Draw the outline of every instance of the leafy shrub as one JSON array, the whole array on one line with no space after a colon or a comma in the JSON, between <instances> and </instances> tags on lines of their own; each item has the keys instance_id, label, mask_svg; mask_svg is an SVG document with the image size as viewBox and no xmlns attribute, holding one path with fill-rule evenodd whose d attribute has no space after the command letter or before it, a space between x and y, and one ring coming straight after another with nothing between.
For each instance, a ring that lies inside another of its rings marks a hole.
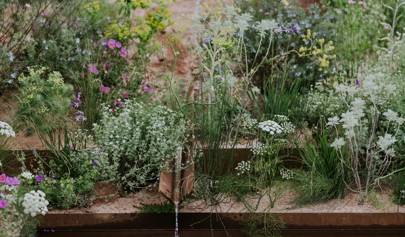
<instances>
[{"instance_id":1,"label":"leafy shrub","mask_svg":"<svg viewBox=\"0 0 405 237\"><path fill-rule=\"evenodd\" d=\"M42 142L50 149L63 147L61 136L64 132L68 118L70 101L72 96L73 90L72 86L65 84L60 72L47 72L46 68L30 68L28 75L20 75L19 80L20 84L18 100L18 109L16 113L16 121L19 129L25 129L29 128L34 130L40 137Z\"/></svg>"},{"instance_id":2,"label":"leafy shrub","mask_svg":"<svg viewBox=\"0 0 405 237\"><path fill-rule=\"evenodd\" d=\"M156 180L161 169L165 167L167 161L175 157L177 149L182 147L185 140L186 124L184 120L178 114L163 106L152 106L143 104L133 100L129 100L124 103L122 108L116 111L106 108L103 111L102 118L99 124L95 126L94 130L96 143L109 155L110 159L109 168L115 176L111 177L121 184L127 190L134 190Z\"/></svg>"}]
</instances>

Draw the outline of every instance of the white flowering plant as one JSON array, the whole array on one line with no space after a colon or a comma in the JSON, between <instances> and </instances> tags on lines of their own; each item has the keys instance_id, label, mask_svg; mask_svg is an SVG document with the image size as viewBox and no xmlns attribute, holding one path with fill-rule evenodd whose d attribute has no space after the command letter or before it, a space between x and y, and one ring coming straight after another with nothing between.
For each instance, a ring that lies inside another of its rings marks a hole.
<instances>
[{"instance_id":1,"label":"white flowering plant","mask_svg":"<svg viewBox=\"0 0 405 237\"><path fill-rule=\"evenodd\" d=\"M286 178L290 178L290 172L285 169L282 164L282 150L288 146L287 138L295 131L295 126L290 122L288 117L283 115L275 115L272 120L268 120L258 123L257 128L258 128L259 140L252 149L253 157L249 164L243 164L243 167L238 166L237 173L248 173L253 178L256 188L265 190L265 195L269 195L268 196L273 205L276 197L271 190L273 182L278 178L284 179Z\"/></svg>"},{"instance_id":2,"label":"white flowering plant","mask_svg":"<svg viewBox=\"0 0 405 237\"><path fill-rule=\"evenodd\" d=\"M390 80L389 74L381 71L378 72L370 71L360 75L352 84L339 84L335 86L334 91L339 98L344 106L345 111L340 114L329 118L327 124L333 134L334 139L331 144L338 152L341 161L351 174L355 184L356 191L367 193L369 189L377 185L379 180L390 172L397 156L396 151L398 142L403 138L400 137L405 119L396 112L388 108L396 98L397 88Z\"/></svg>"},{"instance_id":3,"label":"white flowering plant","mask_svg":"<svg viewBox=\"0 0 405 237\"><path fill-rule=\"evenodd\" d=\"M174 158L178 148L183 146L186 138L186 121L177 113L163 106L148 105L132 100L127 100L122 109L114 112L108 106L104 109L100 123L94 126L95 140L96 142L104 152L108 154L109 162L104 162L105 174L110 176L105 178L115 180L127 190L132 191L145 186L157 180L160 170L164 168L169 160Z\"/></svg>"},{"instance_id":4,"label":"white flowering plant","mask_svg":"<svg viewBox=\"0 0 405 237\"><path fill-rule=\"evenodd\" d=\"M41 215L45 215L48 211L48 206L49 202L47 201L45 193L40 190L38 184L42 182L43 176L39 175L35 175L28 171L24 171L19 176L15 177L4 174L0 174L0 224L0 232L4 237L25 236L35 236L36 225L38 224L36 217Z\"/></svg>"}]
</instances>

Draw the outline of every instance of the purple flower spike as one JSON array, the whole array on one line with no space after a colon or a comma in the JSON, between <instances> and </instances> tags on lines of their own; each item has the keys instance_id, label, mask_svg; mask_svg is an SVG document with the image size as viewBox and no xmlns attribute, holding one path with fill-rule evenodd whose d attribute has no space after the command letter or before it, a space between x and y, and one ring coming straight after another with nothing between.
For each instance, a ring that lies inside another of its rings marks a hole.
<instances>
[{"instance_id":1,"label":"purple flower spike","mask_svg":"<svg viewBox=\"0 0 405 237\"><path fill-rule=\"evenodd\" d=\"M0 200L0 209L3 209L7 207L7 200L1 199Z\"/></svg>"},{"instance_id":2,"label":"purple flower spike","mask_svg":"<svg viewBox=\"0 0 405 237\"><path fill-rule=\"evenodd\" d=\"M107 86L103 86L105 85L101 84L99 89L100 93L104 94L108 94L110 92L110 88Z\"/></svg>"},{"instance_id":3,"label":"purple flower spike","mask_svg":"<svg viewBox=\"0 0 405 237\"><path fill-rule=\"evenodd\" d=\"M119 54L122 58L126 58L128 55L128 53L126 49L125 48L121 48L119 52Z\"/></svg>"},{"instance_id":4,"label":"purple flower spike","mask_svg":"<svg viewBox=\"0 0 405 237\"><path fill-rule=\"evenodd\" d=\"M19 179L15 177L6 177L5 184L9 186L18 186L20 183Z\"/></svg>"},{"instance_id":5,"label":"purple flower spike","mask_svg":"<svg viewBox=\"0 0 405 237\"><path fill-rule=\"evenodd\" d=\"M356 79L355 82L356 89L357 88L359 88L361 84L360 80Z\"/></svg>"},{"instance_id":6,"label":"purple flower spike","mask_svg":"<svg viewBox=\"0 0 405 237\"><path fill-rule=\"evenodd\" d=\"M39 183L43 181L44 180L44 176L40 175L36 175L35 178L36 183Z\"/></svg>"},{"instance_id":7,"label":"purple flower spike","mask_svg":"<svg viewBox=\"0 0 405 237\"><path fill-rule=\"evenodd\" d=\"M88 67L88 71L93 74L98 75L99 73L99 72L96 65L94 64L90 64Z\"/></svg>"},{"instance_id":8,"label":"purple flower spike","mask_svg":"<svg viewBox=\"0 0 405 237\"><path fill-rule=\"evenodd\" d=\"M73 99L72 98L71 104L70 106L75 109L78 109L80 107L81 101L81 93L79 92L77 92Z\"/></svg>"}]
</instances>

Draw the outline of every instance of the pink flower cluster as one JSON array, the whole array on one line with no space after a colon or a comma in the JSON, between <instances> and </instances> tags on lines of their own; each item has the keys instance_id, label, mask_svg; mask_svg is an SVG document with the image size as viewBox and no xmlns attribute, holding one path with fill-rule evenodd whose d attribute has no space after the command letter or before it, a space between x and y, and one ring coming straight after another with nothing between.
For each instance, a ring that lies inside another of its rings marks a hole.
<instances>
[{"instance_id":1,"label":"pink flower cluster","mask_svg":"<svg viewBox=\"0 0 405 237\"><path fill-rule=\"evenodd\" d=\"M113 39L108 39L108 40L103 42L102 45L112 50L117 49L119 49L119 54L122 58L126 58L128 56L128 52L127 49L122 46L121 42L118 41Z\"/></svg>"},{"instance_id":2,"label":"pink flower cluster","mask_svg":"<svg viewBox=\"0 0 405 237\"><path fill-rule=\"evenodd\" d=\"M0 177L0 184L4 184L10 186L18 186L20 184L20 180L16 177L13 177L5 175L6 174L1 174Z\"/></svg>"}]
</instances>

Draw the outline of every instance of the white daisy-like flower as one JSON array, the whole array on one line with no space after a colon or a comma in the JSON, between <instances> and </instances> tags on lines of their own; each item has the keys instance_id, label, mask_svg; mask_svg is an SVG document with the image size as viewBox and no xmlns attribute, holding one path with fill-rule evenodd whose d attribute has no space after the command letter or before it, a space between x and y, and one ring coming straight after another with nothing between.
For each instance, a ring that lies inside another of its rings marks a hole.
<instances>
[{"instance_id":1,"label":"white daisy-like flower","mask_svg":"<svg viewBox=\"0 0 405 237\"><path fill-rule=\"evenodd\" d=\"M331 143L331 147L332 147L338 150L339 149L343 146L345 145L345 140L342 138L336 138L332 144Z\"/></svg>"}]
</instances>

